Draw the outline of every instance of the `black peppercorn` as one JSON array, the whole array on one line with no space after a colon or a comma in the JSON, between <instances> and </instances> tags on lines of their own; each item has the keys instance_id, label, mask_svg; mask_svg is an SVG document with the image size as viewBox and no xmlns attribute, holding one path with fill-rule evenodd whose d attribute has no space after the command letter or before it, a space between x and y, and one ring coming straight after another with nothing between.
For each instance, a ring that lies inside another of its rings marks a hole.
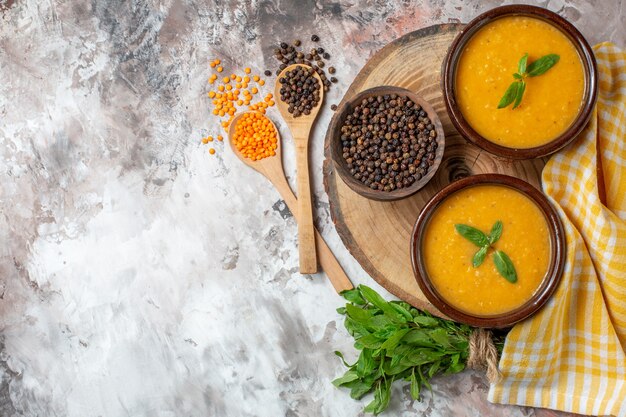
<instances>
[{"instance_id":1,"label":"black peppercorn","mask_svg":"<svg viewBox=\"0 0 626 417\"><path fill-rule=\"evenodd\" d=\"M316 42L318 42L320 40L319 36L318 36L314 34L314 35L311 36L311 41Z\"/></svg>"},{"instance_id":2,"label":"black peppercorn","mask_svg":"<svg viewBox=\"0 0 626 417\"><path fill-rule=\"evenodd\" d=\"M321 87L320 82L314 76L315 71L312 68L298 67L286 72L284 76L279 79L281 85L280 94L280 99L288 105L288 110L294 117L298 117L303 114L308 116L311 112L311 109L315 108L318 104L320 99L319 91Z\"/></svg>"},{"instance_id":3,"label":"black peppercorn","mask_svg":"<svg viewBox=\"0 0 626 417\"><path fill-rule=\"evenodd\" d=\"M436 132L427 114L407 97L392 94L368 97L355 106L353 112L347 115L341 127L342 139L344 145L343 158L349 165L349 172L360 182L372 189L387 192L408 187L420 180L434 163L437 146L436 141ZM355 166L359 167L358 171L351 169ZM418 118L420 123L414 123Z\"/></svg>"}]
</instances>

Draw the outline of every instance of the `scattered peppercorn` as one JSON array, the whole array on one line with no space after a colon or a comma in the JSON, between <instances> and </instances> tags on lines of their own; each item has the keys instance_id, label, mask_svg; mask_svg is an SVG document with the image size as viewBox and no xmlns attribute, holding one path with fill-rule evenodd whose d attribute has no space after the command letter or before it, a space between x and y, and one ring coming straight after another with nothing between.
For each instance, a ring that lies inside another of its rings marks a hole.
<instances>
[{"instance_id":1,"label":"scattered peppercorn","mask_svg":"<svg viewBox=\"0 0 626 417\"><path fill-rule=\"evenodd\" d=\"M337 106L336 104L332 104L330 107L332 111L336 111L338 107Z\"/></svg>"},{"instance_id":2,"label":"scattered peppercorn","mask_svg":"<svg viewBox=\"0 0 626 417\"><path fill-rule=\"evenodd\" d=\"M270 70L265 70L264 73L264 75L269 77L270 75L271 77L272 73Z\"/></svg>"},{"instance_id":3,"label":"scattered peppercorn","mask_svg":"<svg viewBox=\"0 0 626 417\"><path fill-rule=\"evenodd\" d=\"M318 36L314 34L314 35L311 36L311 41L316 42L318 42L320 40L319 36Z\"/></svg>"},{"instance_id":4,"label":"scattered peppercorn","mask_svg":"<svg viewBox=\"0 0 626 417\"><path fill-rule=\"evenodd\" d=\"M391 191L409 186L424 177L434 162L437 145L436 139L437 135L433 124L424 109L405 96L392 94L374 96L363 99L345 119L341 127L342 156L351 175L372 190Z\"/></svg>"},{"instance_id":5,"label":"scattered peppercorn","mask_svg":"<svg viewBox=\"0 0 626 417\"><path fill-rule=\"evenodd\" d=\"M331 77L330 80L332 83L337 83L338 81L339 80L335 77Z\"/></svg>"},{"instance_id":6,"label":"scattered peppercorn","mask_svg":"<svg viewBox=\"0 0 626 417\"><path fill-rule=\"evenodd\" d=\"M320 83L314 75L315 71L313 68L298 67L286 72L279 80L281 86L280 90L281 100L287 104L289 113L296 117L310 114L312 109L316 107L320 100Z\"/></svg>"},{"instance_id":7,"label":"scattered peppercorn","mask_svg":"<svg viewBox=\"0 0 626 417\"><path fill-rule=\"evenodd\" d=\"M335 68L331 66L331 67L328 68L328 72L331 74L335 74L336 70Z\"/></svg>"},{"instance_id":8,"label":"scattered peppercorn","mask_svg":"<svg viewBox=\"0 0 626 417\"><path fill-rule=\"evenodd\" d=\"M278 76L288 65L298 64L302 64L310 66L319 74L322 81L322 86L325 91L329 91L331 84L330 80L327 80L326 74L323 68L328 64L322 60L330 58L330 54L321 47L310 48L309 53L304 52L301 48L302 42L296 39L291 46L283 47L287 43L282 41L274 51L274 57L280 62L279 67L274 73ZM319 41L319 37L315 35L316 39L315 42Z\"/></svg>"}]
</instances>

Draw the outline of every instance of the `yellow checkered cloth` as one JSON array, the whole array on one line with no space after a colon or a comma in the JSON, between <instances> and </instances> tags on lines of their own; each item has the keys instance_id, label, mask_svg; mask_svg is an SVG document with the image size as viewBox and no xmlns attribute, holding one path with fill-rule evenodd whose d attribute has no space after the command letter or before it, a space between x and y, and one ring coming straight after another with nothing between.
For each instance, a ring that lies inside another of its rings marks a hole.
<instances>
[{"instance_id":1,"label":"yellow checkered cloth","mask_svg":"<svg viewBox=\"0 0 626 417\"><path fill-rule=\"evenodd\" d=\"M543 170L542 179L544 191L558 210L566 231L567 243L567 262L562 280L554 296L538 314L514 327L507 338L499 365L504 378L490 387L489 398L491 402L549 408L584 414L626 416L626 53L609 42L594 46L599 72L599 91L598 102L588 126L575 142L553 156Z\"/></svg>"}]
</instances>

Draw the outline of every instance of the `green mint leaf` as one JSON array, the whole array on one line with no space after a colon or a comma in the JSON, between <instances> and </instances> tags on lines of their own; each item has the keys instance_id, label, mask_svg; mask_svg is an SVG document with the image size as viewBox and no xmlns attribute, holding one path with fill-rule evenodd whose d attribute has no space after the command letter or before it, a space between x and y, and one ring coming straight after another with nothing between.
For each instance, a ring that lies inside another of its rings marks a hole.
<instances>
[{"instance_id":1,"label":"green mint leaf","mask_svg":"<svg viewBox=\"0 0 626 417\"><path fill-rule=\"evenodd\" d=\"M559 60L560 56L556 54L550 54L542 57L528 65L527 72L528 77L534 77L543 74L555 65Z\"/></svg>"},{"instance_id":2,"label":"green mint leaf","mask_svg":"<svg viewBox=\"0 0 626 417\"><path fill-rule=\"evenodd\" d=\"M413 319L414 323L419 325L421 327L431 328L437 326L439 322L438 320L432 317L428 316L418 316Z\"/></svg>"},{"instance_id":3,"label":"green mint leaf","mask_svg":"<svg viewBox=\"0 0 626 417\"><path fill-rule=\"evenodd\" d=\"M400 329L398 330L394 333L382 344L381 349L392 350L399 344L402 339L410 330L409 328L403 328L405 329Z\"/></svg>"},{"instance_id":4,"label":"green mint leaf","mask_svg":"<svg viewBox=\"0 0 626 417\"><path fill-rule=\"evenodd\" d=\"M335 355L339 357L342 361L342 362L346 367L350 368L355 365L352 365L348 364L345 359L343 355L340 351L334 351Z\"/></svg>"},{"instance_id":5,"label":"green mint leaf","mask_svg":"<svg viewBox=\"0 0 626 417\"><path fill-rule=\"evenodd\" d=\"M344 315L346 314L346 308L344 307L340 307L336 309L337 313Z\"/></svg>"},{"instance_id":6,"label":"green mint leaf","mask_svg":"<svg viewBox=\"0 0 626 417\"><path fill-rule=\"evenodd\" d=\"M376 397L362 410L366 413L373 413L375 414L380 404L380 400Z\"/></svg>"},{"instance_id":7,"label":"green mint leaf","mask_svg":"<svg viewBox=\"0 0 626 417\"><path fill-rule=\"evenodd\" d=\"M357 361L356 366L356 371L358 376L362 378L363 377L370 374L374 369L375 365L374 361L372 357L372 349L363 349Z\"/></svg>"},{"instance_id":8,"label":"green mint leaf","mask_svg":"<svg viewBox=\"0 0 626 417\"><path fill-rule=\"evenodd\" d=\"M517 84L519 84L515 100L512 108L514 109L518 107L520 104L525 90L526 84L524 81L522 81Z\"/></svg>"},{"instance_id":9,"label":"green mint leaf","mask_svg":"<svg viewBox=\"0 0 626 417\"><path fill-rule=\"evenodd\" d=\"M407 322L408 321L414 320L411 314L402 304L395 302L390 302L389 305L393 308L399 313L406 318Z\"/></svg>"},{"instance_id":10,"label":"green mint leaf","mask_svg":"<svg viewBox=\"0 0 626 417\"><path fill-rule=\"evenodd\" d=\"M513 264L510 258L503 251L496 250L493 255L493 259L497 270L506 280L512 283L517 282L517 275Z\"/></svg>"},{"instance_id":11,"label":"green mint leaf","mask_svg":"<svg viewBox=\"0 0 626 417\"><path fill-rule=\"evenodd\" d=\"M354 304L361 305L363 305L367 303L365 301L362 297L358 289L354 288L356 289L346 290L343 291L339 294L343 297L348 301Z\"/></svg>"},{"instance_id":12,"label":"green mint leaf","mask_svg":"<svg viewBox=\"0 0 626 417\"><path fill-rule=\"evenodd\" d=\"M511 104L515 99L517 95L518 86L519 82L515 81L507 88L507 89L504 95L501 99L497 107L499 109L504 108Z\"/></svg>"},{"instance_id":13,"label":"green mint leaf","mask_svg":"<svg viewBox=\"0 0 626 417\"><path fill-rule=\"evenodd\" d=\"M384 380L380 386L380 392L379 396L380 402L378 407L374 414L377 415L384 411L388 406L390 401L391 393L391 382L394 380Z\"/></svg>"},{"instance_id":14,"label":"green mint leaf","mask_svg":"<svg viewBox=\"0 0 626 417\"><path fill-rule=\"evenodd\" d=\"M332 381L332 384L337 387L343 386L344 385L359 378L355 370L349 369L343 376L336 379Z\"/></svg>"},{"instance_id":15,"label":"green mint leaf","mask_svg":"<svg viewBox=\"0 0 626 417\"><path fill-rule=\"evenodd\" d=\"M521 80L523 79L522 75L521 75L518 73L514 73L513 76L516 80Z\"/></svg>"},{"instance_id":16,"label":"green mint leaf","mask_svg":"<svg viewBox=\"0 0 626 417\"><path fill-rule=\"evenodd\" d=\"M418 400L420 397L420 385L421 385L417 378L415 374L415 369L413 369L412 372L411 377L410 394L413 400Z\"/></svg>"},{"instance_id":17,"label":"green mint leaf","mask_svg":"<svg viewBox=\"0 0 626 417\"><path fill-rule=\"evenodd\" d=\"M471 242L480 247L488 245L488 239L486 235L481 231L471 226L466 225L462 224L456 224L455 227L456 231L462 236Z\"/></svg>"},{"instance_id":18,"label":"green mint leaf","mask_svg":"<svg viewBox=\"0 0 626 417\"><path fill-rule=\"evenodd\" d=\"M346 387L351 389L350 397L358 400L371 391L374 383L376 379L374 378L363 378L363 379L350 382L343 385Z\"/></svg>"},{"instance_id":19,"label":"green mint leaf","mask_svg":"<svg viewBox=\"0 0 626 417\"><path fill-rule=\"evenodd\" d=\"M400 313L395 309L375 291L369 287L362 285L358 287L363 298L372 304L379 309L387 316L394 321L400 323L404 323L407 319Z\"/></svg>"},{"instance_id":20,"label":"green mint leaf","mask_svg":"<svg viewBox=\"0 0 626 417\"><path fill-rule=\"evenodd\" d=\"M486 256L489 248L489 245L485 245L474 255L472 263L474 268L478 267L483 263Z\"/></svg>"},{"instance_id":21,"label":"green mint leaf","mask_svg":"<svg viewBox=\"0 0 626 417\"><path fill-rule=\"evenodd\" d=\"M362 324L366 325L372 317L372 313L368 310L363 309L355 306L351 304L347 304L345 308L348 316L354 320Z\"/></svg>"},{"instance_id":22,"label":"green mint leaf","mask_svg":"<svg viewBox=\"0 0 626 417\"><path fill-rule=\"evenodd\" d=\"M502 221L498 220L492 227L492 228L488 237L489 243L493 244L498 241L501 236L503 228L503 224Z\"/></svg>"},{"instance_id":23,"label":"green mint leaf","mask_svg":"<svg viewBox=\"0 0 626 417\"><path fill-rule=\"evenodd\" d=\"M526 71L527 67L528 53L526 53L520 60L518 64L518 70L519 74L524 74Z\"/></svg>"}]
</instances>

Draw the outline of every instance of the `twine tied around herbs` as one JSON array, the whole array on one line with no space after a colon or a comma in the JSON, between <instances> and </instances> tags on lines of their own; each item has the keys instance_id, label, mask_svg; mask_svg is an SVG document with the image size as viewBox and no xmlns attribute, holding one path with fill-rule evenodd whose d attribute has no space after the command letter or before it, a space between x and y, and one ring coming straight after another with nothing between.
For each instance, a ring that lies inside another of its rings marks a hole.
<instances>
[{"instance_id":1,"label":"twine tied around herbs","mask_svg":"<svg viewBox=\"0 0 626 417\"><path fill-rule=\"evenodd\" d=\"M479 370L486 369L486 374L490 383L495 383L502 377L498 368L498 352L493 342L491 331L480 328L472 330L469 340L469 357L467 363L468 367Z\"/></svg>"}]
</instances>

